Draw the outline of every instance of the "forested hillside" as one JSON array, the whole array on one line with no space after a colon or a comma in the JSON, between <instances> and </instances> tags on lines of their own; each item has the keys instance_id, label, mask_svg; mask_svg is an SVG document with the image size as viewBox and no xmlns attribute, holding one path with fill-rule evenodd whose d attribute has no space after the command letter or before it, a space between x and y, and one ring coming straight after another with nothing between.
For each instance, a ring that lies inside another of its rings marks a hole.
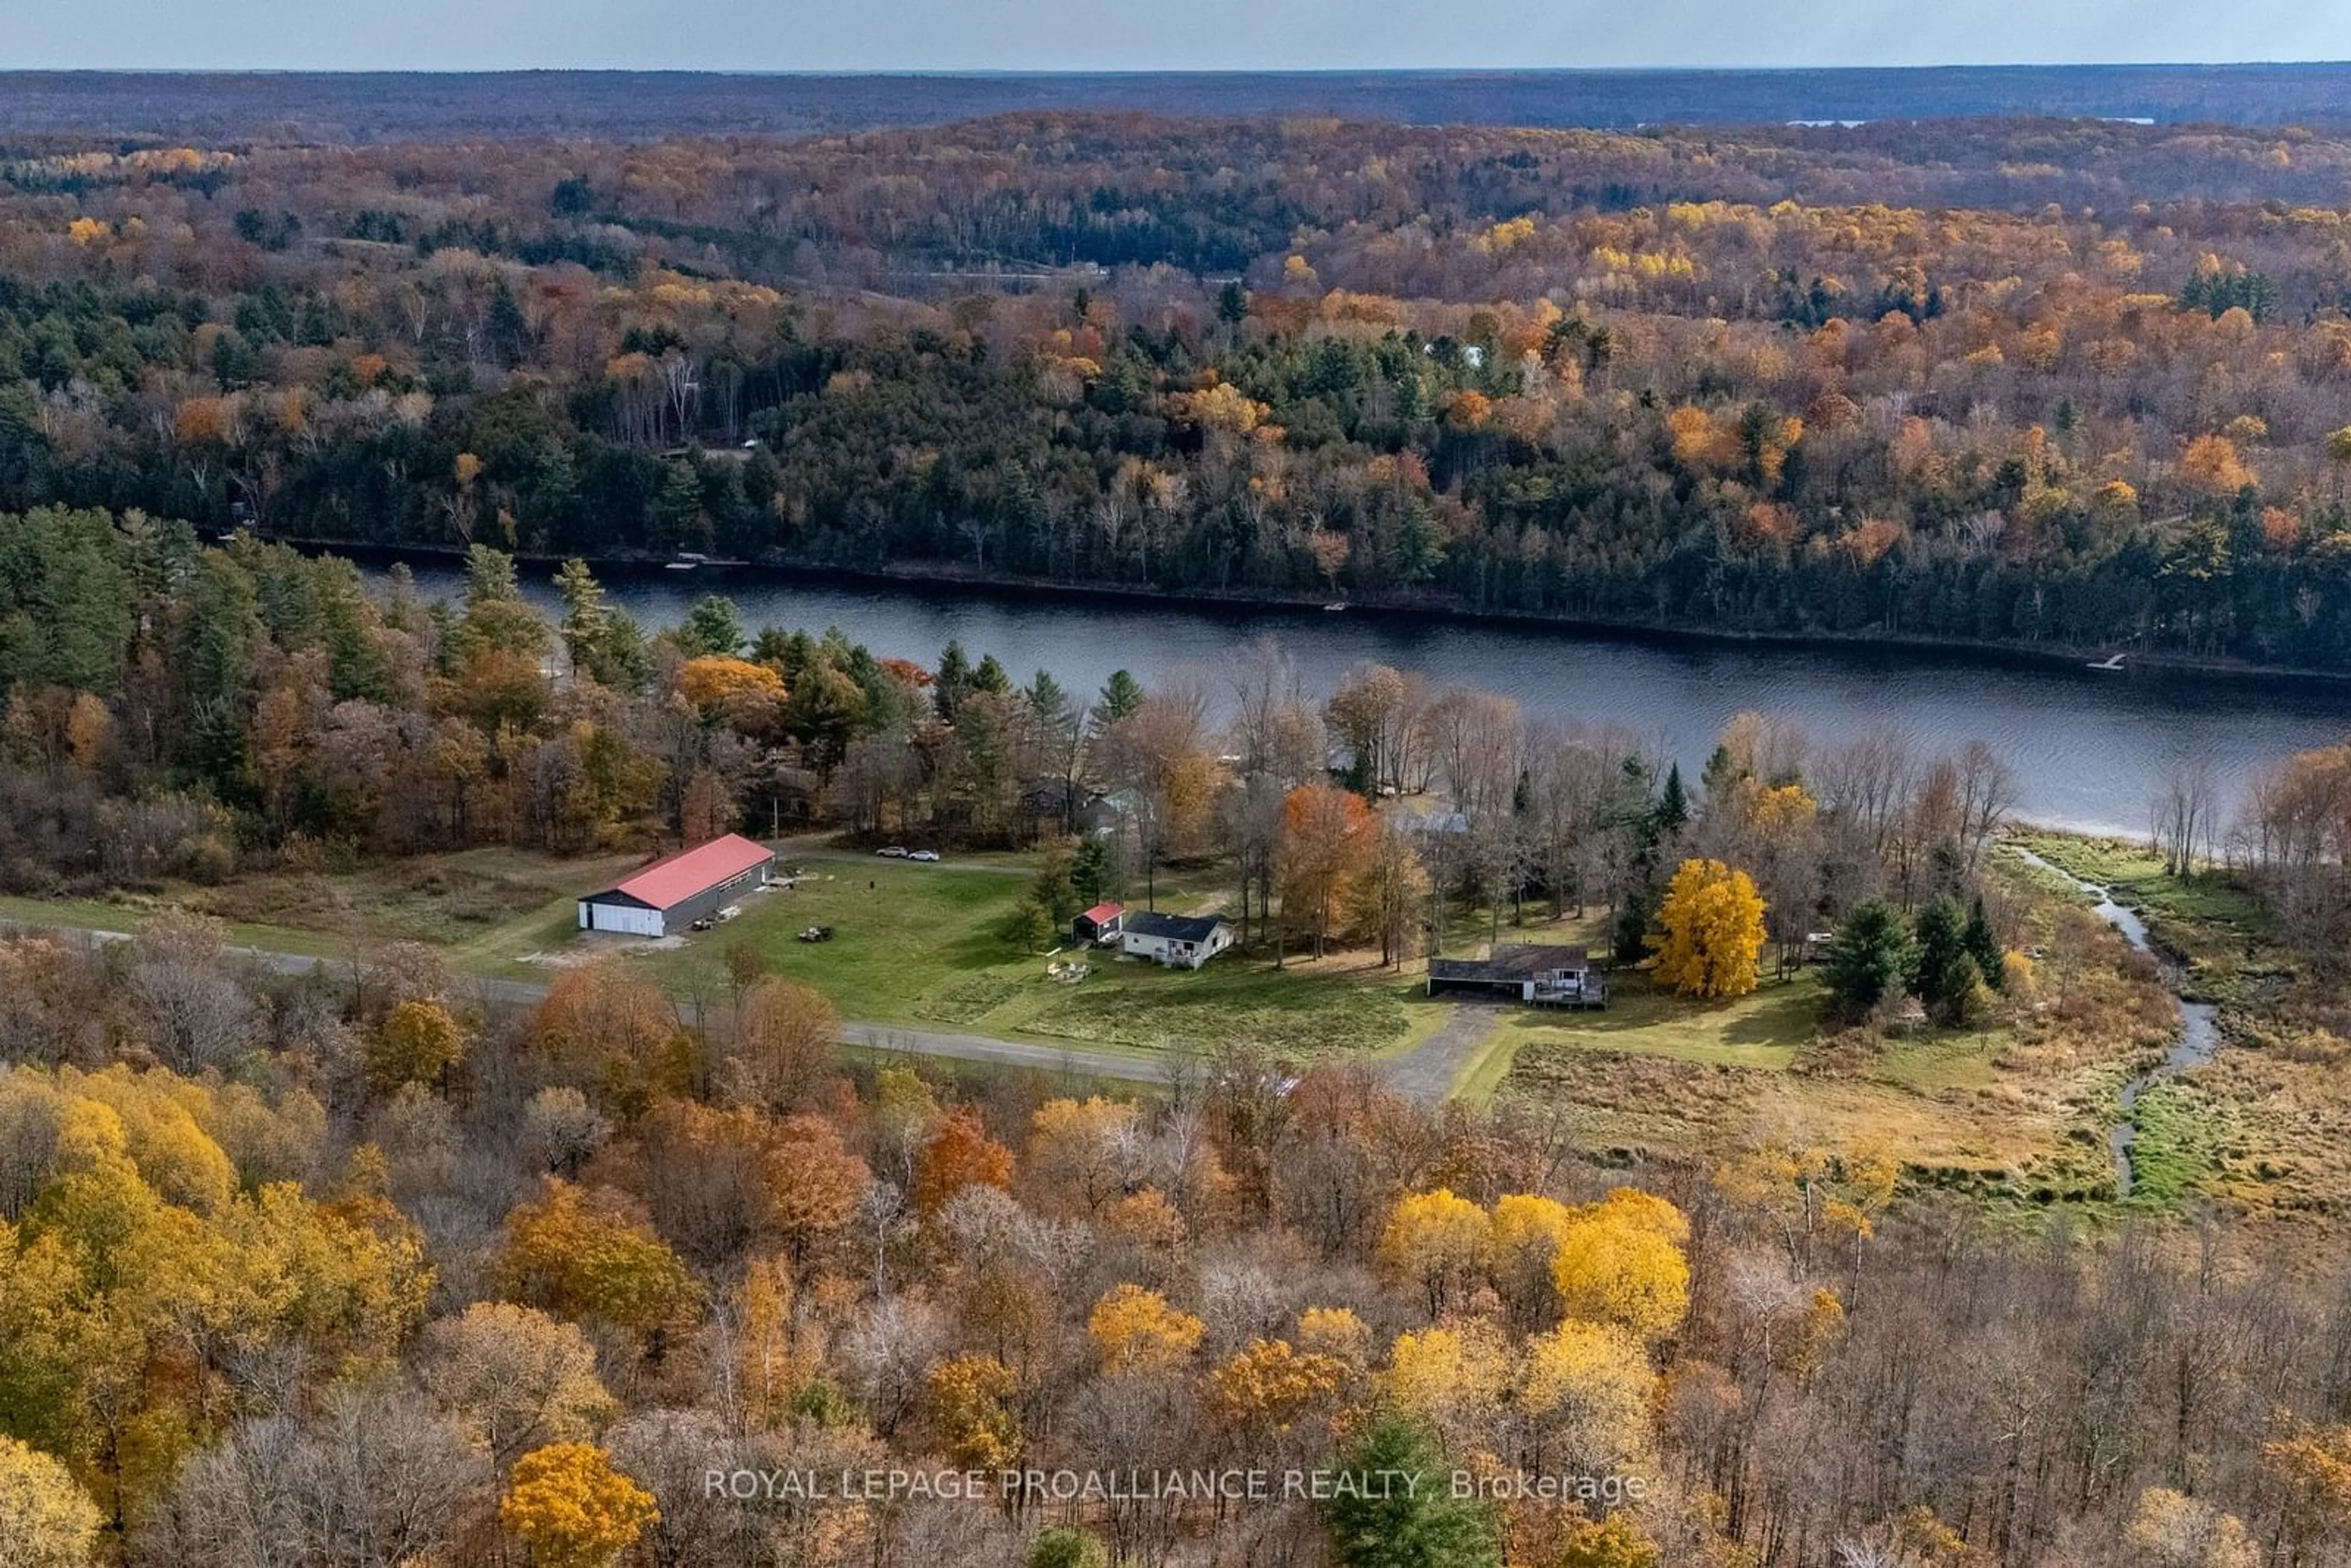
<instances>
[{"instance_id":1,"label":"forested hillside","mask_svg":"<svg viewBox=\"0 0 2351 1568\"><path fill-rule=\"evenodd\" d=\"M64 502L283 536L596 556L694 549L773 561L998 575L1237 595L1442 602L1479 610L1740 630L2115 646L2332 668L2351 661L2343 476L2351 450L2343 185L2351 143L2303 133L2005 121L1711 136L1024 117L954 128L795 142L167 148L18 143L0 172L0 508Z\"/></svg>"},{"instance_id":2,"label":"forested hillside","mask_svg":"<svg viewBox=\"0 0 2351 1568\"><path fill-rule=\"evenodd\" d=\"M1741 713L1688 776L1629 727L1547 720L1427 671L1361 664L1317 692L1270 638L1213 648L1214 674L1036 672L951 640L917 665L840 628L755 627L716 593L654 630L607 598L595 562L698 555L1114 589L2351 666L2351 140L2056 121L1633 134L1036 115L819 140L149 143L25 138L0 148L0 1568L2338 1568L2351 1561L2351 1322L2340 1075L2351 1054L2351 747L2283 758L2227 799L2202 758L2168 770L2145 845L2029 832L1993 747ZM660 850L740 830L776 850L773 887L723 881L670 904L658 939L578 927ZM304 540L450 552L464 578L441 601ZM1205 954L1099 944L1110 920L1232 936ZM561 560L547 609L523 593L520 556Z\"/></svg>"}]
</instances>

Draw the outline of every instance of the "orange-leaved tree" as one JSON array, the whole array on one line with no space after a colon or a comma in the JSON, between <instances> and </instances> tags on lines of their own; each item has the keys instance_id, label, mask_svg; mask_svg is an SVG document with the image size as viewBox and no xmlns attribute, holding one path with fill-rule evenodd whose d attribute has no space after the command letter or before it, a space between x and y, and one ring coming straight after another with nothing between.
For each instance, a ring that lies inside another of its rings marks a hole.
<instances>
[{"instance_id":1,"label":"orange-leaved tree","mask_svg":"<svg viewBox=\"0 0 2351 1568\"><path fill-rule=\"evenodd\" d=\"M1331 786L1313 783L1292 789L1283 801L1283 841L1278 865L1285 923L1301 926L1311 934L1315 956L1323 956L1335 914L1370 858L1374 846L1371 812L1360 795Z\"/></svg>"},{"instance_id":2,"label":"orange-leaved tree","mask_svg":"<svg viewBox=\"0 0 2351 1568\"><path fill-rule=\"evenodd\" d=\"M917 1210L926 1216L935 1214L959 1191L975 1185L1002 1188L1008 1186L1013 1166L1010 1149L988 1136L977 1110L967 1106L946 1118L915 1155L913 1200Z\"/></svg>"}]
</instances>

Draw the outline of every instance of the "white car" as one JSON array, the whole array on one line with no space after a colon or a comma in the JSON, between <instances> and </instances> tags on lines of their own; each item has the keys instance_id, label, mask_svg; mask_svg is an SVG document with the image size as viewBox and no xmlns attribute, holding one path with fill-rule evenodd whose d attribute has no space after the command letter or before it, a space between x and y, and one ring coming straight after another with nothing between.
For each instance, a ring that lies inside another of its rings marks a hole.
<instances>
[{"instance_id":1,"label":"white car","mask_svg":"<svg viewBox=\"0 0 2351 1568\"><path fill-rule=\"evenodd\" d=\"M882 848L876 851L877 855L885 858L909 858L909 852L904 847L893 845Z\"/></svg>"},{"instance_id":2,"label":"white car","mask_svg":"<svg viewBox=\"0 0 2351 1568\"><path fill-rule=\"evenodd\" d=\"M937 862L941 858L937 852L927 850L918 850L912 852L905 857L914 862Z\"/></svg>"}]
</instances>

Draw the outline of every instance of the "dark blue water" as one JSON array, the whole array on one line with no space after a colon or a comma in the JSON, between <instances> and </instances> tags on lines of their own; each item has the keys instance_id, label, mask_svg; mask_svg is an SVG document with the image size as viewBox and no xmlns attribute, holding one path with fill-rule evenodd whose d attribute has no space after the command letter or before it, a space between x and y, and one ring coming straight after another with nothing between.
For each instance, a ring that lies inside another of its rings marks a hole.
<instances>
[{"instance_id":1,"label":"dark blue water","mask_svg":"<svg viewBox=\"0 0 2351 1568\"><path fill-rule=\"evenodd\" d=\"M1071 690L1092 694L1114 669L1127 668L1146 685L1187 671L1217 691L1233 647L1259 632L1278 638L1315 691L1325 694L1351 665L1370 660L1515 698L1531 716L1625 725L1690 769L1701 766L1723 724L1743 710L1792 715L1818 740L1885 721L1907 725L1924 749L1953 749L1973 737L1993 744L2016 772L2022 814L2049 825L2144 834L2151 800L2175 763L2202 758L2212 769L2231 812L2253 768L2291 752L2351 738L2351 682L2089 671L2074 664L1853 645L1805 646L1649 638L1364 612L1224 610L1156 601L852 581L770 571L610 575L611 597L653 630L675 623L696 596L721 591L739 603L747 626L839 627L879 653L931 663L951 637L975 658L992 652L1021 680L1041 666ZM432 592L455 590L453 568L417 566L418 581ZM555 602L544 572L528 578L533 596Z\"/></svg>"}]
</instances>

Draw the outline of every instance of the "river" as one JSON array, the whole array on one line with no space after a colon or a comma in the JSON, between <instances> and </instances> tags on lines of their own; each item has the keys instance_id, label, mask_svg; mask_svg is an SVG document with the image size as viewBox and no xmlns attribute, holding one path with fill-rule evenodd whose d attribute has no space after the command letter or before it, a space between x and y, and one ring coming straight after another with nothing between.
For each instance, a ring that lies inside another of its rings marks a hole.
<instances>
[{"instance_id":1,"label":"river","mask_svg":"<svg viewBox=\"0 0 2351 1568\"><path fill-rule=\"evenodd\" d=\"M879 654L934 663L948 639L959 639L974 659L994 653L1019 680L1043 667L1071 690L1091 695L1115 668L1130 669L1144 684L1190 670L1211 685L1237 643L1260 632L1278 638L1313 690L1326 694L1350 666L1369 660L1512 697L1534 716L1625 724L1690 770L1701 766L1724 722L1745 709L1793 716L1816 737L1847 735L1874 723L1902 723L1926 748L1950 749L1976 737L1995 746L2016 773L2020 814L2053 827L2144 834L2150 802L2177 762L2201 758L2212 768L2227 818L2254 768L2288 753L2351 738L2351 682L2147 671L2106 672L2022 656L1848 644L1795 644L1604 633L1375 611L1261 610L1008 589L904 584L749 570L605 574L611 599L653 630L677 623L695 597L717 591L737 601L747 626L840 627ZM413 566L427 592L454 592L460 574L444 561ZM526 577L533 598L556 602L549 573Z\"/></svg>"}]
</instances>

